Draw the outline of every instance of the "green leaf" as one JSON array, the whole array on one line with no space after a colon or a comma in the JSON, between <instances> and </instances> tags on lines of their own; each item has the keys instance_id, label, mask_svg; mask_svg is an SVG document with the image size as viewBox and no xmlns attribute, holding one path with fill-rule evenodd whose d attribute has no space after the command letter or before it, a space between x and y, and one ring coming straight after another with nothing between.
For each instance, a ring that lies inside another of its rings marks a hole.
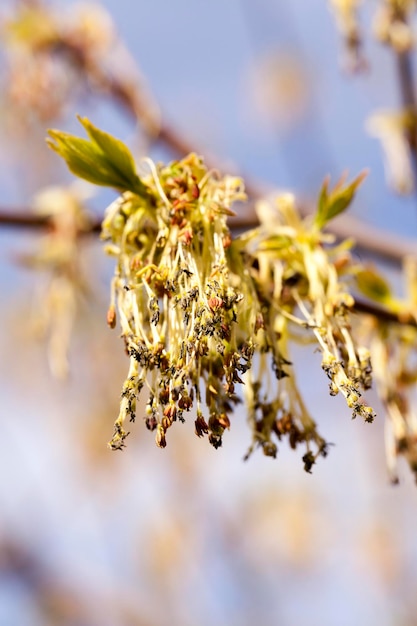
<instances>
[{"instance_id":1,"label":"green leaf","mask_svg":"<svg viewBox=\"0 0 417 626\"><path fill-rule=\"evenodd\" d=\"M316 223L320 216L324 216L326 212L326 209L328 201L328 187L330 182L330 178L331 177L327 176L324 181L320 191L318 202L318 208L315 220Z\"/></svg>"},{"instance_id":2,"label":"green leaf","mask_svg":"<svg viewBox=\"0 0 417 626\"><path fill-rule=\"evenodd\" d=\"M386 280L378 273L374 269L361 269L356 275L357 287L363 294L372 300L384 304L390 303L392 299L392 295L390 287Z\"/></svg>"},{"instance_id":3,"label":"green leaf","mask_svg":"<svg viewBox=\"0 0 417 626\"><path fill-rule=\"evenodd\" d=\"M293 242L291 238L285 235L272 235L267 239L261 242L259 246L259 250L264 251L276 251L286 249L290 247Z\"/></svg>"},{"instance_id":4,"label":"green leaf","mask_svg":"<svg viewBox=\"0 0 417 626\"><path fill-rule=\"evenodd\" d=\"M55 151L65 160L70 171L80 178L97 185L112 187L120 191L131 191L143 197L147 197L149 193L146 186L137 175L132 154L124 143L94 126L87 118L78 118L88 133L89 139L84 139L59 130L49 130L48 146Z\"/></svg>"},{"instance_id":5,"label":"green leaf","mask_svg":"<svg viewBox=\"0 0 417 626\"><path fill-rule=\"evenodd\" d=\"M319 195L317 212L315 216L314 223L317 228L321 229L332 219L346 210L353 200L357 189L367 175L367 172L361 172L350 184L345 186L343 178L337 183L333 190L329 192L329 178L326 178L323 184Z\"/></svg>"},{"instance_id":6,"label":"green leaf","mask_svg":"<svg viewBox=\"0 0 417 626\"><path fill-rule=\"evenodd\" d=\"M77 117L84 127L91 140L109 159L115 171L116 171L129 182L130 180L135 184L139 183L145 188L136 173L135 164L132 154L123 142L117 139L111 135L97 128L86 118Z\"/></svg>"}]
</instances>

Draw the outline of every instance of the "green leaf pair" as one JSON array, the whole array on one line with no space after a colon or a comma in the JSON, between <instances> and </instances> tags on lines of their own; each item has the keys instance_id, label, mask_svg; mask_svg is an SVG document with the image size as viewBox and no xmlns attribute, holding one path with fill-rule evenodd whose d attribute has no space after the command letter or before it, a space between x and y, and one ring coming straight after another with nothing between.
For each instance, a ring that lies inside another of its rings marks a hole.
<instances>
[{"instance_id":1,"label":"green leaf pair","mask_svg":"<svg viewBox=\"0 0 417 626\"><path fill-rule=\"evenodd\" d=\"M317 212L315 216L314 223L317 228L322 229L332 219L346 210L351 203L353 199L357 189L367 175L366 171L358 175L350 184L346 185L343 176L330 192L329 189L330 177L326 178L323 184L319 195Z\"/></svg>"},{"instance_id":2,"label":"green leaf pair","mask_svg":"<svg viewBox=\"0 0 417 626\"><path fill-rule=\"evenodd\" d=\"M77 117L86 131L89 139L80 138L68 133L57 130L49 130L47 142L50 148L56 152L65 160L70 171L77 176L91 183L101 186L105 186L114 188L121 192L130 191L142 197L149 197L149 190L136 173L135 163L132 154L123 142L96 127L86 118Z\"/></svg>"}]
</instances>

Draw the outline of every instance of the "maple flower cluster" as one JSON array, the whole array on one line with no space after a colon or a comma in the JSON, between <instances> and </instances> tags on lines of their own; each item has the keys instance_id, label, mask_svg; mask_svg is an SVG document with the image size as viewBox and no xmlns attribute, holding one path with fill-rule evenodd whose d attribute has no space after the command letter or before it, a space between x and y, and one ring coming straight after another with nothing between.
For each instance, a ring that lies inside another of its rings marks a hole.
<instances>
[{"instance_id":1,"label":"maple flower cluster","mask_svg":"<svg viewBox=\"0 0 417 626\"><path fill-rule=\"evenodd\" d=\"M101 236L107 241L106 250L117 258L108 317L109 326L114 327L118 316L130 364L122 392L120 410L109 445L114 450L124 448L127 435L126 424L135 420L137 395L145 388L149 394L144 419L148 429L154 431L157 445L165 448L167 431L175 421L184 421L186 414L194 409L196 435L206 436L215 448L219 447L235 406L242 400L236 386L242 383L252 430L252 444L246 456L256 447L261 447L266 455L276 457L277 441L287 437L292 448L302 443L307 447L303 458L305 469L309 472L318 455L326 456L328 448L307 410L295 382L288 350L290 328L295 326L315 338L323 355L322 366L329 378L331 395L342 393L353 413L371 422L375 413L361 400L361 390L371 387L371 368L369 354L364 348L355 348L350 332L348 312L354 300L340 285L337 267L330 257L337 252L323 245L330 237L298 216L292 195L284 195L278 199L275 218L268 213L265 204L258 207L262 226L233 239L227 224L233 201L245 199L242 180L228 176L221 178L208 171L199 157L192 155L166 166L155 166L150 160L145 161L151 173L140 178L148 190L147 196L126 192L107 209Z\"/></svg>"},{"instance_id":2,"label":"maple flower cluster","mask_svg":"<svg viewBox=\"0 0 417 626\"><path fill-rule=\"evenodd\" d=\"M350 259L348 242L336 246L333 237L322 232L328 222L348 207L364 175L347 184L342 180L330 191L328 179L321 188L316 214L301 220L291 193L257 203L260 226L233 238L227 223L234 202L246 199L241 179L208 171L201 158L193 154L165 166L144 158L140 174L128 148L117 139L95 127L88 119L78 118L88 134L88 140L55 130L49 131L48 145L64 158L73 173L93 183L118 189L121 194L108 208L101 228L106 250L116 261L107 320L111 328L119 324L130 366L121 394L120 409L109 446L115 451L123 448L129 433L127 424L136 420L138 395L144 390L148 397L143 417L148 429L155 432L157 446L166 447L167 432L174 422L182 422L190 412L195 419L195 432L218 449L236 406L244 397L253 437L246 458L259 446L267 456L276 457L279 440L287 439L291 448L304 447L304 467L309 473L318 456L326 456L328 447L307 409L295 381L290 350L292 339L315 342L322 355L322 367L329 379L330 395L342 394L354 417L360 416L370 423L375 413L362 399L362 392L371 386L370 352L355 343L351 333L350 310L355 302L347 289L355 271ZM361 282L374 284L376 278L365 272Z\"/></svg>"},{"instance_id":3,"label":"maple flower cluster","mask_svg":"<svg viewBox=\"0 0 417 626\"><path fill-rule=\"evenodd\" d=\"M123 447L127 433L124 427L126 420L135 421L137 395L144 386L148 392L145 421L148 428L155 431L157 446L166 446L166 433L174 421L184 421L184 414L196 406L195 428L199 436L207 434L213 446L219 446L233 406L238 400L234 386L250 366L254 349L253 336L256 323L256 309L246 307L247 295L256 295L249 275L237 274L228 252L232 242L226 222L232 201L244 198L241 180L230 177L219 180L206 170L201 160L193 154L182 161L157 169L150 161L151 175L143 179L150 191L149 200L127 192L108 209L103 225L103 238L110 240L107 251L117 256L117 267L112 289L113 296L108 315L109 324L114 327L117 311L130 363L129 373L123 388L120 411L110 445L114 450ZM208 413L203 417L202 403L207 406Z\"/></svg>"},{"instance_id":4,"label":"maple flower cluster","mask_svg":"<svg viewBox=\"0 0 417 626\"><path fill-rule=\"evenodd\" d=\"M307 453L303 458L307 472L319 454L327 455L327 444L317 432L315 424L308 412L297 388L288 355L288 341L294 337L294 326L301 332L299 339L310 337L315 340L322 355L322 367L329 380L330 395L342 394L352 412L352 417L361 416L368 422L374 421L374 411L362 401L362 392L370 388L372 381L372 370L369 351L364 347L356 347L350 331L349 311L355 302L341 280L343 273L348 273L350 261L345 249L331 246L333 238L322 233L319 227L326 218L327 188L323 186L321 209L316 217L316 223L299 218L292 194L285 194L277 198L274 204L263 202L257 206L261 227L246 235L247 249L252 251L251 271L262 302L264 329L264 337L257 337L257 344L260 348L263 372L252 386L244 389L249 396L250 417L258 436L269 438L271 429L279 436L284 432L288 432L291 447L303 440L307 445ZM273 400L266 404L259 402L260 382L264 379L269 364L262 362L268 349L272 352L272 367L278 380L274 387ZM259 407L263 416L260 420L253 407ZM310 448L312 442L317 449L314 455ZM269 447L274 456L275 447Z\"/></svg>"}]
</instances>

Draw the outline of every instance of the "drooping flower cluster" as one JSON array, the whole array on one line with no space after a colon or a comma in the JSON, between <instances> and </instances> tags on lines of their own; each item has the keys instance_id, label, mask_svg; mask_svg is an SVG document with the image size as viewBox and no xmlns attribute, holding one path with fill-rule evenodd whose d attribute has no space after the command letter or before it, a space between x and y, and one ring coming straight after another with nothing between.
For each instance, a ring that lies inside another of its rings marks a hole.
<instances>
[{"instance_id":1,"label":"drooping flower cluster","mask_svg":"<svg viewBox=\"0 0 417 626\"><path fill-rule=\"evenodd\" d=\"M316 432L314 423L307 411L295 384L293 376L286 377L288 367L283 370L282 365L289 365L287 358L288 340L293 334L293 327L297 326L304 335L312 335L322 353L322 367L329 379L330 394L335 395L340 392L345 398L354 418L359 415L367 421L373 421L374 411L361 400L362 391L370 388L372 371L369 352L365 347L356 347L350 332L349 309L355 304L352 297L341 282L339 274L348 269L349 258L343 248L323 247L326 242L330 243L332 238L325 235L308 220L301 220L296 210L293 196L288 194L278 198L274 204L263 202L257 207L262 227L245 236L248 250L252 251L251 271L261 301L268 330L267 342L280 347L280 352L276 354L273 347L273 363L278 371L278 384L275 398L272 403L275 413L282 414L279 426L274 423L274 428L284 428L290 421L293 435L300 428L305 440L314 439L320 453L326 453L326 445ZM267 432L271 422L267 419L265 426ZM260 421L255 419L257 430ZM249 407L254 404L251 396Z\"/></svg>"},{"instance_id":2,"label":"drooping flower cluster","mask_svg":"<svg viewBox=\"0 0 417 626\"><path fill-rule=\"evenodd\" d=\"M309 471L319 455L325 456L328 449L304 403L295 381L288 344L295 334L315 341L322 354L322 366L330 381L330 395L343 394L353 414L371 422L375 413L361 399L362 390L371 387L370 353L355 344L350 331L349 310L354 302L342 281L353 272L346 245L334 246L332 237L321 232L329 221L348 207L364 175L347 184L341 181L330 191L326 180L321 190L316 215L303 221L299 216L292 195L279 196L273 210L267 201L257 205L261 226L233 239L227 223L233 201L245 199L242 180L208 171L201 158L193 154L163 167L145 158L146 171L138 174L132 155L123 143L80 118L89 138L83 139L58 131L50 131L49 145L65 159L72 172L94 183L116 188L123 194L107 209L102 230L107 252L117 258L107 321L113 329L118 320L130 363L110 446L113 450L123 449L128 434L127 423L136 419L137 397L145 389L148 397L144 418L147 427L155 433L157 446L165 447L167 432L175 421L184 421L188 413L194 414L196 435L207 436L213 447L220 447L225 429L229 429L234 408L245 396L249 421L252 429L252 443L246 457L257 447L273 458L277 453L277 441L287 438L291 447L304 446L304 468Z\"/></svg>"},{"instance_id":3,"label":"drooping flower cluster","mask_svg":"<svg viewBox=\"0 0 417 626\"><path fill-rule=\"evenodd\" d=\"M379 393L387 412L387 419L385 423L386 455L390 477L393 482L398 482L397 463L397 457L404 456L417 480L417 405L416 388L417 376L416 329L411 327L396 327L390 328L374 324L371 346L372 356L375 363L375 377Z\"/></svg>"},{"instance_id":4,"label":"drooping flower cluster","mask_svg":"<svg viewBox=\"0 0 417 626\"><path fill-rule=\"evenodd\" d=\"M34 199L35 210L38 215L48 218L49 230L40 240L36 250L19 254L18 258L21 263L45 275L44 281L39 285L31 320L34 331L47 339L48 349L48 361L51 372L56 378L65 379L69 371L68 353L77 310L81 296L86 290L86 280L82 260L82 248L79 236L90 228L90 217L85 208L81 191L74 186L69 188L61 187L48 187L39 192Z\"/></svg>"},{"instance_id":5,"label":"drooping flower cluster","mask_svg":"<svg viewBox=\"0 0 417 626\"><path fill-rule=\"evenodd\" d=\"M417 259L406 256L404 264L405 292L402 299L395 297L388 284L376 271L368 272L369 276L366 283L360 285L362 291L370 298L384 302L384 306L389 310L396 311L404 322L403 324L391 324L375 318L369 318L368 323L363 325L362 332L368 335L367 340L369 344L373 363L377 390L386 410L385 433L387 464L392 482L398 482L397 459L401 456L406 459L417 481L417 314ZM377 289L371 287L374 283Z\"/></svg>"},{"instance_id":6,"label":"drooping flower cluster","mask_svg":"<svg viewBox=\"0 0 417 626\"><path fill-rule=\"evenodd\" d=\"M361 402L361 389L371 386L371 370L369 356L365 349L356 349L349 331L348 310L354 301L340 286L336 267L322 243L327 239L319 230L298 217L292 195L279 198L276 220L267 219L263 226L233 240L226 222L232 202L244 198L242 182L235 178L217 179L194 154L181 161L160 168L147 161L152 173L142 179L148 190L148 198L127 192L108 208L103 225L103 238L108 241L107 251L118 258L107 322L113 327L118 316L130 363L129 371L122 393L121 405L110 447L118 450L126 444L126 421L135 421L137 396L144 387L149 392L145 420L148 429L156 431L156 442L161 447L166 446L166 432L175 420L183 421L186 413L196 407L195 429L198 436L206 434L214 447L221 446L223 431L229 427L232 410L240 398L235 385L243 383L254 438L247 457L255 446L261 446L265 454L276 457L277 445L273 440L287 436L292 448L302 443L306 445L305 467L309 472L318 454L327 454L327 446L306 408L295 383L288 351L289 327L297 325L316 339L323 354L323 367L330 380L331 396L341 391L353 413L372 421L374 411ZM265 376L272 369L274 376Z\"/></svg>"},{"instance_id":7,"label":"drooping flower cluster","mask_svg":"<svg viewBox=\"0 0 417 626\"><path fill-rule=\"evenodd\" d=\"M234 266L227 252L231 245L231 236L225 221L232 201L244 198L241 180L229 177L219 180L206 169L198 157L191 155L182 161L157 170L149 161L152 173L145 181L150 191L149 201L127 192L109 208L103 226L103 237L112 241L106 250L118 256L116 273L113 283L113 298L108 315L109 325L115 325L117 307L123 337L130 360L130 369L123 391L120 411L111 445L114 450L122 447L127 434L124 428L125 420L135 420L136 397L144 385L149 393L145 419L148 429L156 431L157 444L164 448L166 432L175 420L183 421L185 412L196 406L196 431L198 435L208 434L210 442L216 447L220 445L223 432L229 425L229 415L238 398L235 392L235 385L250 366L254 349L253 340L257 309L247 306L248 297L253 303L255 296L249 275ZM209 412L203 417L203 402Z\"/></svg>"}]
</instances>

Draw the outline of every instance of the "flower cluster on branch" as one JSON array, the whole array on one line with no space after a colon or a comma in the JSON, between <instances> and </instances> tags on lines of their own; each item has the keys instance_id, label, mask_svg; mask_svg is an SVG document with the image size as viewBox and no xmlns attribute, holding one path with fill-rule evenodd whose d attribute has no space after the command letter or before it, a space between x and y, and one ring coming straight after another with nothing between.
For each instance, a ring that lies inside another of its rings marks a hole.
<instances>
[{"instance_id":1,"label":"flower cluster on branch","mask_svg":"<svg viewBox=\"0 0 417 626\"><path fill-rule=\"evenodd\" d=\"M364 402L363 394L372 384L371 357L375 367L377 387L387 412L387 450L391 476L396 479L396 458L402 454L416 473L417 443L414 409L416 312L413 297L400 302L393 297L386 282L374 270L352 264L347 243L336 246L332 237L322 232L330 220L348 207L361 180L360 176L349 185L342 181L331 191L325 180L314 216L302 220L289 193L257 202L259 226L233 239L227 221L234 203L245 198L243 181L209 170L195 153L165 166L144 160L140 174L127 147L83 119L88 140L51 130L50 146L63 156L74 174L95 184L113 187L122 195L107 211L101 230L107 252L116 258L107 323L112 327L119 325L130 363L110 448L123 449L128 432L127 422L136 420L136 402L141 392L149 397L143 417L160 447L165 447L169 427L192 414L197 436L206 436L214 447L220 447L224 432L230 427L236 406L244 400L253 438L245 459L259 446L267 456L276 457L279 442L285 437L293 449L302 446L304 467L309 472L318 456L326 456L329 446L319 433L298 388L292 364L292 343L298 341L316 343L332 395L342 394L353 415L372 422L375 412ZM20 6L13 17L2 22L2 33L10 63L7 94L35 118L50 119L60 113L79 80L95 92L111 93L153 133L159 124L134 71L116 79L110 61L119 43L109 17L100 9L82 4L70 21L37 0ZM40 251L21 259L31 265L46 266L52 278L47 295L53 303L64 302L44 324L50 331L50 363L57 376L66 374L66 355L78 284L76 266L78 236L86 227L66 209L66 202L55 194L54 206L46 209L53 227ZM374 114L368 125L370 132L380 138L385 148L388 174L395 189L408 194L413 188L412 161L415 149L415 100L404 86L402 112ZM375 20L375 36L396 52L404 85L410 80L407 56L414 44L410 23L417 4L414 0L381 0ZM358 16L361 0L330 0L353 68L365 67ZM369 307L355 307L366 314L375 302L386 315L352 330L351 313L355 306L352 289L361 291L368 299ZM182 155L190 150L162 127L158 130ZM50 97L57 77L68 82L59 102ZM61 77L59 63L72 70ZM71 238L64 234L70 219ZM404 325L389 325L393 317ZM51 258L45 251L50 248L56 252ZM25 93L35 99L26 102ZM37 83L40 89L26 88Z\"/></svg>"},{"instance_id":2,"label":"flower cluster on branch","mask_svg":"<svg viewBox=\"0 0 417 626\"><path fill-rule=\"evenodd\" d=\"M359 416L371 423L375 412L363 401L362 392L371 386L370 352L356 345L351 333L349 313L355 301L347 288L353 269L346 245L334 246L333 237L322 232L328 222L348 207L363 176L346 185L342 180L331 191L327 180L322 188L314 218L300 219L293 197L288 194L258 204L260 226L234 239L226 223L234 202L245 199L242 180L207 170L202 159L193 154L164 166L145 159L139 176L131 154L124 144L82 119L89 139L83 139L58 131L51 131L50 145L65 159L72 172L97 184L112 186L120 190L122 195L106 210L102 232L107 252L117 259L107 323L114 328L118 322L130 363L110 446L113 450L123 449L128 433L126 424L135 420L137 398L143 389L149 394L144 417L147 428L154 431L157 445L165 448L168 429L193 409L197 436L207 435L210 443L217 448L230 425L235 406L245 398L253 440L247 455L260 446L266 455L276 457L278 441L287 436L291 447L304 446L303 462L309 472L318 455L326 456L328 448L308 411L296 384L290 356L290 340L296 333L315 341L322 355L322 368L327 376L331 395L342 394L354 417Z\"/></svg>"}]
</instances>

